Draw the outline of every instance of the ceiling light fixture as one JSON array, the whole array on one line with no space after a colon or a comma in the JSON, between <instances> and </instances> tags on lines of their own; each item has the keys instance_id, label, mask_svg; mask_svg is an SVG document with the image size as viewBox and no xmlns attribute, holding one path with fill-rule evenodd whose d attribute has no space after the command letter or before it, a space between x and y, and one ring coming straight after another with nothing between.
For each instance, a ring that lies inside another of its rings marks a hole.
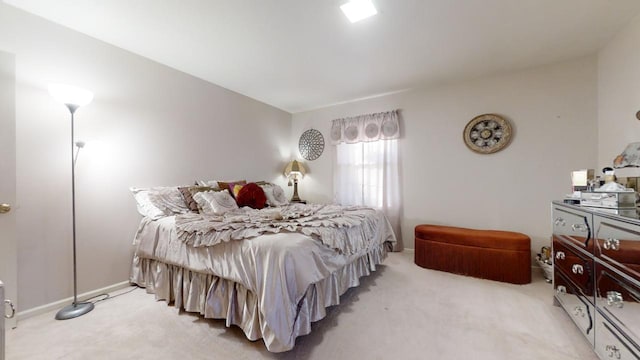
<instances>
[{"instance_id":1,"label":"ceiling light fixture","mask_svg":"<svg viewBox=\"0 0 640 360\"><path fill-rule=\"evenodd\" d=\"M340 7L343 12L349 20L353 23L359 21L377 14L377 10L376 9L370 0L350 0L348 3L344 4Z\"/></svg>"}]
</instances>

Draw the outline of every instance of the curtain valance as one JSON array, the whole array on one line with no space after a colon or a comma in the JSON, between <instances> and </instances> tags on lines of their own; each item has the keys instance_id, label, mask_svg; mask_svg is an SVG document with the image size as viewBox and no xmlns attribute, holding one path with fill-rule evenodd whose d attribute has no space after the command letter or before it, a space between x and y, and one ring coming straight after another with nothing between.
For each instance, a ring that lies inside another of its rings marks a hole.
<instances>
[{"instance_id":1,"label":"curtain valance","mask_svg":"<svg viewBox=\"0 0 640 360\"><path fill-rule=\"evenodd\" d=\"M399 138L400 131L398 117L398 110L391 111L332 120L331 135L332 144L336 145L342 142L349 143L367 142L380 140L395 139Z\"/></svg>"}]
</instances>

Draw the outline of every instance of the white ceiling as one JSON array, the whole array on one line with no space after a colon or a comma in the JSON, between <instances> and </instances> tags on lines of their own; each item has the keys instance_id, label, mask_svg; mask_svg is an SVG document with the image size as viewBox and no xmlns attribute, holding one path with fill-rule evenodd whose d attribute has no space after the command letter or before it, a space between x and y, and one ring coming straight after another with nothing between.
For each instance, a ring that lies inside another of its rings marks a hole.
<instances>
[{"instance_id":1,"label":"white ceiling","mask_svg":"<svg viewBox=\"0 0 640 360\"><path fill-rule=\"evenodd\" d=\"M640 12L639 0L373 0L380 14L352 25L338 9L346 0L3 0L12 5L83 33L284 110L294 113L343 102L414 88L550 63L593 53L601 47L634 16Z\"/></svg>"}]
</instances>

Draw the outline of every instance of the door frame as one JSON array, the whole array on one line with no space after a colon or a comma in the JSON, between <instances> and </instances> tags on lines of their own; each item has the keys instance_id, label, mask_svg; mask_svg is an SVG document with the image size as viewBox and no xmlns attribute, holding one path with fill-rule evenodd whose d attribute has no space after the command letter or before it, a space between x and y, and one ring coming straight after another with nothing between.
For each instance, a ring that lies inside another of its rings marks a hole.
<instances>
[{"instance_id":1,"label":"door frame","mask_svg":"<svg viewBox=\"0 0 640 360\"><path fill-rule=\"evenodd\" d=\"M12 208L8 213L0 214L0 278L5 286L5 298L10 300L17 307L17 257L16 192L16 124L15 120L16 88L15 71L16 67L15 54L0 51L0 203L8 203ZM5 329L15 328L17 324L17 316L10 319L5 319ZM0 314L4 315L6 310L4 307Z\"/></svg>"}]
</instances>

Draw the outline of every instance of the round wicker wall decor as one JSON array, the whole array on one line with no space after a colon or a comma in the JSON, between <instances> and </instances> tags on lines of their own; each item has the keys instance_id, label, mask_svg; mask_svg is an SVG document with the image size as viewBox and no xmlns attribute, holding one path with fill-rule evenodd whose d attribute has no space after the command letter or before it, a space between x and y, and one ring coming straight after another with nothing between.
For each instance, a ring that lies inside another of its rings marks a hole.
<instances>
[{"instance_id":1,"label":"round wicker wall decor","mask_svg":"<svg viewBox=\"0 0 640 360\"><path fill-rule=\"evenodd\" d=\"M324 148L324 138L321 132L315 129L309 129L304 132L300 137L299 142L299 150L302 157L306 160L315 160L320 157L323 152Z\"/></svg>"}]
</instances>

